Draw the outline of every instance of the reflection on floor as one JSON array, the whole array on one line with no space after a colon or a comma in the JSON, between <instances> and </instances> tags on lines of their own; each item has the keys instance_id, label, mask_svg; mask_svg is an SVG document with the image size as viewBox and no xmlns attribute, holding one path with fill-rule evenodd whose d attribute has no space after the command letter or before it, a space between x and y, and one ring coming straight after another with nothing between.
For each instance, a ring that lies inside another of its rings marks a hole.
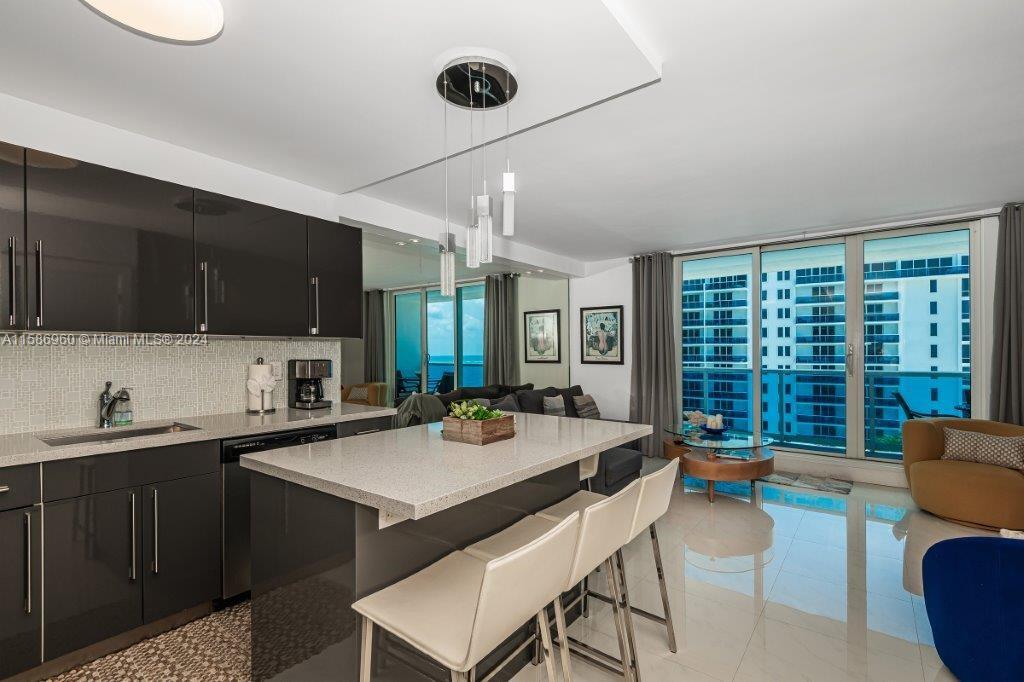
<instances>
[{"instance_id":1,"label":"reflection on floor","mask_svg":"<svg viewBox=\"0 0 1024 682\"><path fill-rule=\"evenodd\" d=\"M916 509L906 490L858 484L845 495L759 483L752 500L750 494L719 495L712 506L701 489L678 487L668 513L658 524L677 637L678 653L669 653L663 627L635 618L642 674L648 682L670 680L814 680L882 680L886 682L951 680L933 647L921 592L921 560L928 547L945 538L987 533L946 522ZM244 605L212 616L67 673L60 680L249 680L248 608ZM630 595L635 605L660 614L661 604L648 535L642 534L625 549ZM590 618L571 625L569 634L611 653L618 653L609 607L594 600ZM620 679L573 658L573 679L584 682ZM514 678L518 682L543 681L543 666L529 666ZM378 680L409 678L392 665Z\"/></svg>"},{"instance_id":2,"label":"reflection on floor","mask_svg":"<svg viewBox=\"0 0 1024 682\"><path fill-rule=\"evenodd\" d=\"M953 680L935 652L922 596L921 563L924 552L938 540L986 532L949 523L918 510L906 490L855 484L849 495L803 490L758 482L755 496L721 495L710 505L703 490L679 487L674 495L669 512L658 524L672 603L679 652L669 653L663 628L643 619L635 619L642 675L648 680L823 680L883 680L887 682ZM642 534L626 550L630 597L636 606L661 613L661 601L648 536ZM569 633L590 644L618 654L609 607L595 601L590 618L573 624ZM621 680L574 658L574 680ZM514 678L518 682L543 681L543 667L529 667Z\"/></svg>"}]
</instances>

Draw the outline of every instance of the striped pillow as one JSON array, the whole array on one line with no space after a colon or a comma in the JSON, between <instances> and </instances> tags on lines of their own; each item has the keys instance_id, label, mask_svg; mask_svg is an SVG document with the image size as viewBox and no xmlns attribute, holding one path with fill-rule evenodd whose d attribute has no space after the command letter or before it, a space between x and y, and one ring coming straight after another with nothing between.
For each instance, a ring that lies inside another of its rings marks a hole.
<instances>
[{"instance_id":1,"label":"striped pillow","mask_svg":"<svg viewBox=\"0 0 1024 682\"><path fill-rule=\"evenodd\" d=\"M559 395L558 396L550 397L547 396L543 397L543 409L545 415L564 417L566 413L565 406L565 402L563 396Z\"/></svg>"},{"instance_id":2,"label":"striped pillow","mask_svg":"<svg viewBox=\"0 0 1024 682\"><path fill-rule=\"evenodd\" d=\"M581 396L573 396L574 404L579 417L585 419L601 419L600 412L592 396L590 394Z\"/></svg>"}]
</instances>

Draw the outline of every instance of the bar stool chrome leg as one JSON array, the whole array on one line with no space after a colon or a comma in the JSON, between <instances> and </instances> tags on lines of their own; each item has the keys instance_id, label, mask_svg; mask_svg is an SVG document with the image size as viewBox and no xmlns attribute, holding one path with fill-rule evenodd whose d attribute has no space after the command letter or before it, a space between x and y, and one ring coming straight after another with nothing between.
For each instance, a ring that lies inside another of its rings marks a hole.
<instances>
[{"instance_id":1,"label":"bar stool chrome leg","mask_svg":"<svg viewBox=\"0 0 1024 682\"><path fill-rule=\"evenodd\" d=\"M652 523L649 528L655 562L663 605L664 619L668 638L669 648L672 653L677 653L677 646L667 587L658 537L655 525Z\"/></svg>"},{"instance_id":2,"label":"bar stool chrome leg","mask_svg":"<svg viewBox=\"0 0 1024 682\"><path fill-rule=\"evenodd\" d=\"M609 592L612 596L612 607L617 631L620 656L623 668L623 675L626 682L633 682L634 678L633 674L634 668L627 636L624 615L620 609L621 600L612 560L611 557L604 562Z\"/></svg>"},{"instance_id":3,"label":"bar stool chrome leg","mask_svg":"<svg viewBox=\"0 0 1024 682\"><path fill-rule=\"evenodd\" d=\"M633 674L636 682L640 682L641 676L639 669L635 630L632 618L632 609L629 600L622 550L620 549L615 554L614 558L617 570L617 578L619 582L622 609L630 652L630 656L633 667Z\"/></svg>"},{"instance_id":4,"label":"bar stool chrome leg","mask_svg":"<svg viewBox=\"0 0 1024 682\"><path fill-rule=\"evenodd\" d=\"M556 626L556 631L559 645L563 680L566 682L571 682L570 654L566 630L566 621L564 607L562 603L561 596L554 600L554 607Z\"/></svg>"}]
</instances>

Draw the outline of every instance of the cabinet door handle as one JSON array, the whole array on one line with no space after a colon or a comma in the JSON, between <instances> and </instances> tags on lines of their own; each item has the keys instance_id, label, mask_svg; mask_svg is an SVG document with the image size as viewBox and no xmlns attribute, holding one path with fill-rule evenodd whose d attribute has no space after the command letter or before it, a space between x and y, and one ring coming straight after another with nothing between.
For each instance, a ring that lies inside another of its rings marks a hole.
<instances>
[{"instance_id":1,"label":"cabinet door handle","mask_svg":"<svg viewBox=\"0 0 1024 682\"><path fill-rule=\"evenodd\" d=\"M32 610L32 539L31 516L30 512L25 512L24 517L25 545L25 579L24 610L26 614L31 614Z\"/></svg>"},{"instance_id":2,"label":"cabinet door handle","mask_svg":"<svg viewBox=\"0 0 1024 682\"><path fill-rule=\"evenodd\" d=\"M206 332L208 329L209 314L208 313L208 263L205 261L201 261L199 265L203 281L203 320L200 324L199 329L200 332Z\"/></svg>"},{"instance_id":3,"label":"cabinet door handle","mask_svg":"<svg viewBox=\"0 0 1024 682\"><path fill-rule=\"evenodd\" d=\"M7 485L0 485L0 494L5 493L10 491L10 487Z\"/></svg>"},{"instance_id":4,"label":"cabinet door handle","mask_svg":"<svg viewBox=\"0 0 1024 682\"><path fill-rule=\"evenodd\" d=\"M158 490L153 488L153 521L154 525L153 558L152 573L159 574L159 509Z\"/></svg>"},{"instance_id":5,"label":"cabinet door handle","mask_svg":"<svg viewBox=\"0 0 1024 682\"><path fill-rule=\"evenodd\" d=\"M354 435L359 436L357 435L362 435L379 432L382 430L379 428L372 428L374 429L370 429L359 431L357 431Z\"/></svg>"},{"instance_id":6,"label":"cabinet door handle","mask_svg":"<svg viewBox=\"0 0 1024 682\"><path fill-rule=\"evenodd\" d=\"M37 267L36 274L36 285L37 305L36 328L42 328L44 322L43 299L43 281L44 277L43 270L43 241L38 239L35 243L36 253L36 263Z\"/></svg>"},{"instance_id":7,"label":"cabinet door handle","mask_svg":"<svg viewBox=\"0 0 1024 682\"><path fill-rule=\"evenodd\" d=\"M319 279L317 275L310 278L313 291L314 301L314 310L315 314L314 319L314 324L311 329L311 335L319 335Z\"/></svg>"},{"instance_id":8,"label":"cabinet door handle","mask_svg":"<svg viewBox=\"0 0 1024 682\"><path fill-rule=\"evenodd\" d=\"M17 241L16 237L11 236L8 241L9 249L9 301L10 307L9 326L13 327L16 326L17 316L17 297L16 292L17 280L15 271L16 267L16 251Z\"/></svg>"},{"instance_id":9,"label":"cabinet door handle","mask_svg":"<svg viewBox=\"0 0 1024 682\"><path fill-rule=\"evenodd\" d=\"M129 578L133 583L136 579L137 574L136 559L137 548L136 527L136 496L134 492L129 493L130 507L130 543L131 557L129 569Z\"/></svg>"}]
</instances>

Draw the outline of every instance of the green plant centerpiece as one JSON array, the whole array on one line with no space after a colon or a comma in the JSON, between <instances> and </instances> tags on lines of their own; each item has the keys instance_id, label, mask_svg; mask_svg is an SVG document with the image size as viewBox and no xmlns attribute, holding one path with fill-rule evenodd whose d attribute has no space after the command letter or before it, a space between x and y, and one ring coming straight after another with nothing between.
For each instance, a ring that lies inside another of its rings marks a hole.
<instances>
[{"instance_id":1,"label":"green plant centerpiece","mask_svg":"<svg viewBox=\"0 0 1024 682\"><path fill-rule=\"evenodd\" d=\"M493 410L478 403L474 400L467 400L459 402L452 402L449 409L449 416L463 420L483 421L502 417L505 414L500 410Z\"/></svg>"},{"instance_id":2,"label":"green plant centerpiece","mask_svg":"<svg viewBox=\"0 0 1024 682\"><path fill-rule=\"evenodd\" d=\"M483 445L515 437L515 422L513 416L504 414L501 410L493 410L478 403L474 400L466 400L452 403L449 407L449 416L444 417L442 436L446 440L479 445Z\"/></svg>"}]
</instances>

